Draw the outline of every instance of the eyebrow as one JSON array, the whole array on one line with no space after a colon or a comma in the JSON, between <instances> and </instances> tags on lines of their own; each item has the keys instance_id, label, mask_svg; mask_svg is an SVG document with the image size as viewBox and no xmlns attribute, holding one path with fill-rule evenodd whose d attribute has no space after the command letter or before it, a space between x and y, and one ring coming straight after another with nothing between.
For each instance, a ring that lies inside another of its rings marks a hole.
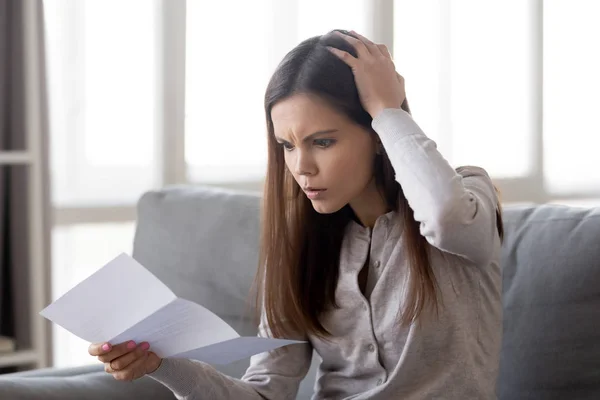
<instances>
[{"instance_id":1,"label":"eyebrow","mask_svg":"<svg viewBox=\"0 0 600 400\"><path fill-rule=\"evenodd\" d=\"M306 142L312 139L317 136L334 133L338 131L338 129L329 129L327 130L323 130L315 132L305 137L305 138L301 141ZM276 140L280 142L287 142L287 140L285 140L279 137L275 136Z\"/></svg>"}]
</instances>

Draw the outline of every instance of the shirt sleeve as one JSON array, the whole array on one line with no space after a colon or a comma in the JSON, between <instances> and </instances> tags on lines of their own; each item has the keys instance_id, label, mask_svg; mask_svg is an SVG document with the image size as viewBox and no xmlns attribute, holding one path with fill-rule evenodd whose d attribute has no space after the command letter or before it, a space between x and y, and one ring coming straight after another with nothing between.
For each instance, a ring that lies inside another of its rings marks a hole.
<instances>
[{"instance_id":1,"label":"shirt sleeve","mask_svg":"<svg viewBox=\"0 0 600 400\"><path fill-rule=\"evenodd\" d=\"M497 198L495 189L489 176L483 168L474 167L452 168L438 150L434 141L427 137L415 122L410 114L400 109L385 109L372 121L372 127L379 136L395 171L396 177L413 212L415 220L420 223L420 232L430 244L444 251L461 256L477 265L488 264L498 237L496 221Z\"/></svg>"},{"instance_id":2,"label":"shirt sleeve","mask_svg":"<svg viewBox=\"0 0 600 400\"><path fill-rule=\"evenodd\" d=\"M261 400L295 399L300 383L309 370L312 358L312 347L309 341L305 343L289 345L274 351L262 353L251 357L250 365L242 378L238 379L225 375L206 363L185 359L163 359L159 368L149 376L169 388L174 394L177 399L184 400L217 399ZM264 318L259 327L259 336L266 337L267 330ZM300 340L308 340L304 337L298 335L287 339Z\"/></svg>"}]
</instances>

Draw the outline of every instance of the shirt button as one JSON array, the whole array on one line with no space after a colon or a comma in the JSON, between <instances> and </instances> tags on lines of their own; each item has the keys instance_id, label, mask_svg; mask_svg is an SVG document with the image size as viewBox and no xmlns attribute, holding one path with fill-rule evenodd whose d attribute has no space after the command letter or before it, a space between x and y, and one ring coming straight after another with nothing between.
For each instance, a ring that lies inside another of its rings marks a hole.
<instances>
[{"instance_id":1,"label":"shirt button","mask_svg":"<svg viewBox=\"0 0 600 400\"><path fill-rule=\"evenodd\" d=\"M383 382L382 378L381 380L380 378L377 382L377 384L378 386L382 384Z\"/></svg>"},{"instance_id":2,"label":"shirt button","mask_svg":"<svg viewBox=\"0 0 600 400\"><path fill-rule=\"evenodd\" d=\"M367 348L369 352L374 352L375 350L375 346L373 344L369 344Z\"/></svg>"},{"instance_id":3,"label":"shirt button","mask_svg":"<svg viewBox=\"0 0 600 400\"><path fill-rule=\"evenodd\" d=\"M380 262L379 260L378 260L374 262L374 266L375 268L379 268L381 263Z\"/></svg>"}]
</instances>

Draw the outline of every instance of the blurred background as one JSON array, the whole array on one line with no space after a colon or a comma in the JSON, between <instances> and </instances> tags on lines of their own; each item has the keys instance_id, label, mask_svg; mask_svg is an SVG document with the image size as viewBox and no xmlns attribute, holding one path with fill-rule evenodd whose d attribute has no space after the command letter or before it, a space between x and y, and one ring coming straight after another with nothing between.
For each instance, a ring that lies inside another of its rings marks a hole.
<instances>
[{"instance_id":1,"label":"blurred background","mask_svg":"<svg viewBox=\"0 0 600 400\"><path fill-rule=\"evenodd\" d=\"M391 48L398 72L405 77L408 97L415 120L454 166L474 163L487 169L501 190L504 203L559 203L573 205L600 205L600 75L600 57L598 51L600 2L594 0L191 0L0 0L2 58L1 135L2 252L0 333L15 344L0 353L0 367L56 365L62 367L95 362L86 354L87 344L58 327L49 327L36 313L121 252L131 252L136 216L136 200L146 191L174 184L201 184L260 191L266 164L266 139L262 98L270 75L283 56L302 40L338 28L354 30Z\"/></svg>"}]
</instances>

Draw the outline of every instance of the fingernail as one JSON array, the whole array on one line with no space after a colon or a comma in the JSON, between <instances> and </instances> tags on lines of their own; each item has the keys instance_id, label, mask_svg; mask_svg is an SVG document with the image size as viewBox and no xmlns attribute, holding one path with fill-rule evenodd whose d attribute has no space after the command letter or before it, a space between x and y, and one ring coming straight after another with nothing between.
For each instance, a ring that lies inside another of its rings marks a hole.
<instances>
[{"instance_id":1,"label":"fingernail","mask_svg":"<svg viewBox=\"0 0 600 400\"><path fill-rule=\"evenodd\" d=\"M127 348L130 349L134 349L136 347L136 343L134 341L130 341L129 343L128 341Z\"/></svg>"},{"instance_id":2,"label":"fingernail","mask_svg":"<svg viewBox=\"0 0 600 400\"><path fill-rule=\"evenodd\" d=\"M149 343L145 342L140 345L142 346L140 346L142 350L148 350L150 346Z\"/></svg>"},{"instance_id":3,"label":"fingernail","mask_svg":"<svg viewBox=\"0 0 600 400\"><path fill-rule=\"evenodd\" d=\"M102 346L102 350L107 351L111 350L110 349L110 345L107 343Z\"/></svg>"}]
</instances>

